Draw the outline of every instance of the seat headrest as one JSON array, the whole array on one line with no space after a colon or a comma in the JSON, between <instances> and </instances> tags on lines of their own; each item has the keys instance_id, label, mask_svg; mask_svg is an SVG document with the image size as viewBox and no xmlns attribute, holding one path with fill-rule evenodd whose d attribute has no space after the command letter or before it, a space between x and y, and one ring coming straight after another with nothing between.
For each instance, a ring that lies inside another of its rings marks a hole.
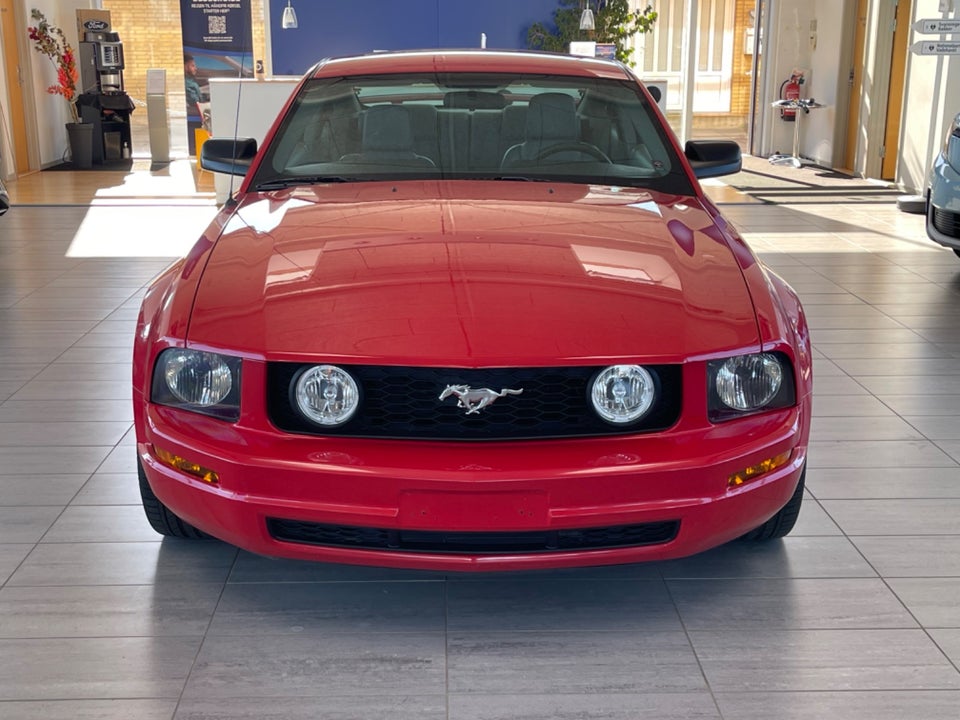
<instances>
[{"instance_id":1,"label":"seat headrest","mask_svg":"<svg viewBox=\"0 0 960 720\"><path fill-rule=\"evenodd\" d=\"M382 152L411 151L413 147L413 138L409 114L406 108L395 105L378 105L370 108L365 112L363 120L362 147L364 152Z\"/></svg>"},{"instance_id":2,"label":"seat headrest","mask_svg":"<svg viewBox=\"0 0 960 720\"><path fill-rule=\"evenodd\" d=\"M579 134L579 126L576 114L576 106L572 97L562 93L543 93L530 98L527 114L526 125L526 138L536 140L575 140Z\"/></svg>"}]
</instances>

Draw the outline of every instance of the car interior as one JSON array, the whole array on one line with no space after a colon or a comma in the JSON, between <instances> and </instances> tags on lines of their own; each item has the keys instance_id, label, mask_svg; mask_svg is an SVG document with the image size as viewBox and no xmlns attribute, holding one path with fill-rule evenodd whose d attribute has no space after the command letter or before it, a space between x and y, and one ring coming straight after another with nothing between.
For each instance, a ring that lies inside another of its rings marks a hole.
<instances>
[{"instance_id":1,"label":"car interior","mask_svg":"<svg viewBox=\"0 0 960 720\"><path fill-rule=\"evenodd\" d=\"M452 179L510 179L555 180L650 185L659 180L669 191L690 191L675 185L686 181L674 151L652 114L652 103L634 84L589 78L468 77L459 83L454 80L403 76L383 76L364 79L310 81L284 121L256 179L255 185L302 179L349 181L417 177Z\"/></svg>"}]
</instances>

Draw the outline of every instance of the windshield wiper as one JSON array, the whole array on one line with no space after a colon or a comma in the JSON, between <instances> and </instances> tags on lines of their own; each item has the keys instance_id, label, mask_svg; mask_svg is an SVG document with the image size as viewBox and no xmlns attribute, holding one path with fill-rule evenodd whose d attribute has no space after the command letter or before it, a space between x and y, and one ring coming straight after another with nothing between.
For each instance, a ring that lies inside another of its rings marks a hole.
<instances>
[{"instance_id":1,"label":"windshield wiper","mask_svg":"<svg viewBox=\"0 0 960 720\"><path fill-rule=\"evenodd\" d=\"M353 182L354 180L350 178L339 176L297 176L299 177L280 178L259 183L256 187L257 191L266 190L273 190L302 185L324 184L331 183L344 183Z\"/></svg>"},{"instance_id":2,"label":"windshield wiper","mask_svg":"<svg viewBox=\"0 0 960 720\"><path fill-rule=\"evenodd\" d=\"M557 178L542 176L507 175L500 175L502 176L485 177L477 179L486 179L500 181L538 182L557 182Z\"/></svg>"}]
</instances>

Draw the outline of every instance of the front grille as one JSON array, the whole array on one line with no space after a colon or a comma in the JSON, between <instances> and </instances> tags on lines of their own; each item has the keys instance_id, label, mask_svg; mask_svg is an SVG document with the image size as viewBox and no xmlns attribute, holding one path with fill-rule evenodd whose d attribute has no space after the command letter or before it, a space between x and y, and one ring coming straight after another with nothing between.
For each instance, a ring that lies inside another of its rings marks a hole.
<instances>
[{"instance_id":1,"label":"front grille","mask_svg":"<svg viewBox=\"0 0 960 720\"><path fill-rule=\"evenodd\" d=\"M547 531L485 532L435 531L401 530L329 525L282 519L267 518L268 531L274 539L285 542L332 547L417 553L484 554L540 553L634 547L667 543L675 538L679 530L680 521L673 521L581 529L566 529Z\"/></svg>"},{"instance_id":2,"label":"front grille","mask_svg":"<svg viewBox=\"0 0 960 720\"><path fill-rule=\"evenodd\" d=\"M960 214L946 210L933 207L932 218L932 223L938 232L944 235L951 237L960 238Z\"/></svg>"},{"instance_id":3,"label":"front grille","mask_svg":"<svg viewBox=\"0 0 960 720\"><path fill-rule=\"evenodd\" d=\"M341 366L353 375L361 389L361 406L351 420L337 428L320 427L305 419L293 405L291 386L299 371L310 366L293 363L269 363L267 404L271 422L281 430L295 433L362 437L428 439L491 440L609 435L659 431L672 426L679 418L681 406L681 367L677 365L647 366L658 386L658 400L651 412L637 423L625 427L613 426L600 419L593 410L588 397L590 384L602 367L464 369L379 366ZM467 415L453 397L440 401L440 393L450 384L467 384L473 388L524 389L521 395L509 395L491 404L478 413Z\"/></svg>"}]
</instances>

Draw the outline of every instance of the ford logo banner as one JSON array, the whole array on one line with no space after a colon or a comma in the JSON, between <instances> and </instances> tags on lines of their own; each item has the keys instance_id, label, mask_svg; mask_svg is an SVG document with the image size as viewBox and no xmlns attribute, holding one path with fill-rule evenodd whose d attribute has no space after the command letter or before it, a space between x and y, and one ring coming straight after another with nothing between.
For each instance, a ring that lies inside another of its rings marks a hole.
<instances>
[{"instance_id":1,"label":"ford logo banner","mask_svg":"<svg viewBox=\"0 0 960 720\"><path fill-rule=\"evenodd\" d=\"M109 29L109 23L101 20L93 19L83 22L83 28L87 31L97 32L98 31L104 31Z\"/></svg>"}]
</instances>

